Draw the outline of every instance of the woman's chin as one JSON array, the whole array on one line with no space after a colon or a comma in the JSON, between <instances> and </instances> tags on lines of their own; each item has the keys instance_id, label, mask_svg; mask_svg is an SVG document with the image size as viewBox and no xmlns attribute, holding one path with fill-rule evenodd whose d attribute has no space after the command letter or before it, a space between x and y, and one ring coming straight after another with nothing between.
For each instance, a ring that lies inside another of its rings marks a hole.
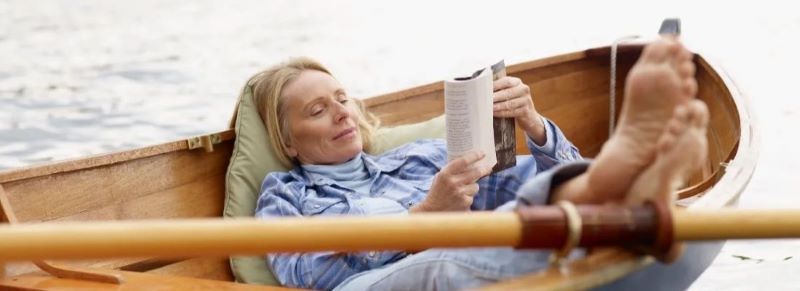
<instances>
[{"instance_id":1,"label":"woman's chin","mask_svg":"<svg viewBox=\"0 0 800 291\"><path fill-rule=\"evenodd\" d=\"M343 154L344 157L347 157L346 160L350 160L355 157L359 155L358 154L362 152L362 148L360 147L356 148L354 148L344 153Z\"/></svg>"},{"instance_id":2,"label":"woman's chin","mask_svg":"<svg viewBox=\"0 0 800 291\"><path fill-rule=\"evenodd\" d=\"M332 164L337 164L346 162L355 158L358 154L362 152L362 147L358 146L359 147L339 148L334 150L330 156L333 160Z\"/></svg>"}]
</instances>

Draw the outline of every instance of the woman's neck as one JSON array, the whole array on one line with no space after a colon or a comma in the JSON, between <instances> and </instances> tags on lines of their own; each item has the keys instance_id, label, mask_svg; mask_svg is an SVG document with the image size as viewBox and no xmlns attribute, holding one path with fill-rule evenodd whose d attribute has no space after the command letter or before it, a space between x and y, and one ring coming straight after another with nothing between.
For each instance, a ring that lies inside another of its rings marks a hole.
<instances>
[{"instance_id":1,"label":"woman's neck","mask_svg":"<svg viewBox=\"0 0 800 291\"><path fill-rule=\"evenodd\" d=\"M305 164L301 166L304 170L314 175L318 175L326 177L335 181L347 184L348 182L369 180L369 175L360 152L357 156L343 163L332 165L313 165Z\"/></svg>"}]
</instances>

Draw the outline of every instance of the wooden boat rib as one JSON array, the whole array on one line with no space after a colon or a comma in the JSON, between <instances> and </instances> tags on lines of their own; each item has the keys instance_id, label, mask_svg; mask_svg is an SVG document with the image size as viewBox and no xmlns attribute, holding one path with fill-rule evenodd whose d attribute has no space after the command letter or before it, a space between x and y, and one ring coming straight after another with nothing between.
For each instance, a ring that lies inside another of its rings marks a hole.
<instances>
[{"instance_id":1,"label":"wooden boat rib","mask_svg":"<svg viewBox=\"0 0 800 291\"><path fill-rule=\"evenodd\" d=\"M12 215L23 222L160 219L222 216L225 176L235 137L233 130L219 132L219 139L211 152L190 148L189 142L183 140L116 153L0 172L0 195L7 198L0 219ZM537 108L542 114L555 121L587 158L596 155L608 135L609 47L603 47L508 66L509 74L520 78L531 87ZM697 66L698 98L706 102L712 115L708 132L709 160L681 193L686 208L715 209L734 205L753 173L757 154L756 139L742 95L726 75L698 54L694 60ZM58 262L62 265L139 273L129 276L128 287L171 286L178 288L203 287L235 290L255 287L222 281L234 281L226 258L125 258L121 259ZM569 276L552 269L486 287L504 290L535 286L550 289L569 289L599 286L630 273L649 264L653 260L618 249L603 249L571 264ZM426 120L443 113L442 82L430 84L366 99L367 107L382 120L384 126L393 126ZM49 277L31 263L14 262L6 264L0 286L50 289L113 286ZM621 107L624 78L641 52L641 45L620 47L618 58L616 107ZM524 142L518 142L518 153L527 153ZM199 278L193 281L184 277Z\"/></svg>"}]
</instances>

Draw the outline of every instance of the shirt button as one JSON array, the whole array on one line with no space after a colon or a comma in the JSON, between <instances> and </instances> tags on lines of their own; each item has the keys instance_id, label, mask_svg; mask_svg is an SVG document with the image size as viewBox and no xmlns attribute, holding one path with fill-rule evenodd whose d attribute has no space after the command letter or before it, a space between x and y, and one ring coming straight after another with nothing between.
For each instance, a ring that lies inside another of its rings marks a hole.
<instances>
[{"instance_id":1,"label":"shirt button","mask_svg":"<svg viewBox=\"0 0 800 291\"><path fill-rule=\"evenodd\" d=\"M316 209L320 208L320 205L314 205L315 210Z\"/></svg>"}]
</instances>

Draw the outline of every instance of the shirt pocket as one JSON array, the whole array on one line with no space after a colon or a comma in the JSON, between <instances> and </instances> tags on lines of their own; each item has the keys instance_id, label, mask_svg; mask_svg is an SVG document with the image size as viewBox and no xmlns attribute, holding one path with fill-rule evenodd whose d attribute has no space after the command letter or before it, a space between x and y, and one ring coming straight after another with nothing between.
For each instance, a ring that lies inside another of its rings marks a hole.
<instances>
[{"instance_id":1,"label":"shirt pocket","mask_svg":"<svg viewBox=\"0 0 800 291\"><path fill-rule=\"evenodd\" d=\"M434 176L432 176L419 180L410 180L408 181L411 186L425 193L426 194L430 189L432 185L433 180Z\"/></svg>"},{"instance_id":2,"label":"shirt pocket","mask_svg":"<svg viewBox=\"0 0 800 291\"><path fill-rule=\"evenodd\" d=\"M329 215L339 215L345 213L349 208L349 207L344 199L333 197L315 197L309 199L304 202L302 208L304 216Z\"/></svg>"}]
</instances>

